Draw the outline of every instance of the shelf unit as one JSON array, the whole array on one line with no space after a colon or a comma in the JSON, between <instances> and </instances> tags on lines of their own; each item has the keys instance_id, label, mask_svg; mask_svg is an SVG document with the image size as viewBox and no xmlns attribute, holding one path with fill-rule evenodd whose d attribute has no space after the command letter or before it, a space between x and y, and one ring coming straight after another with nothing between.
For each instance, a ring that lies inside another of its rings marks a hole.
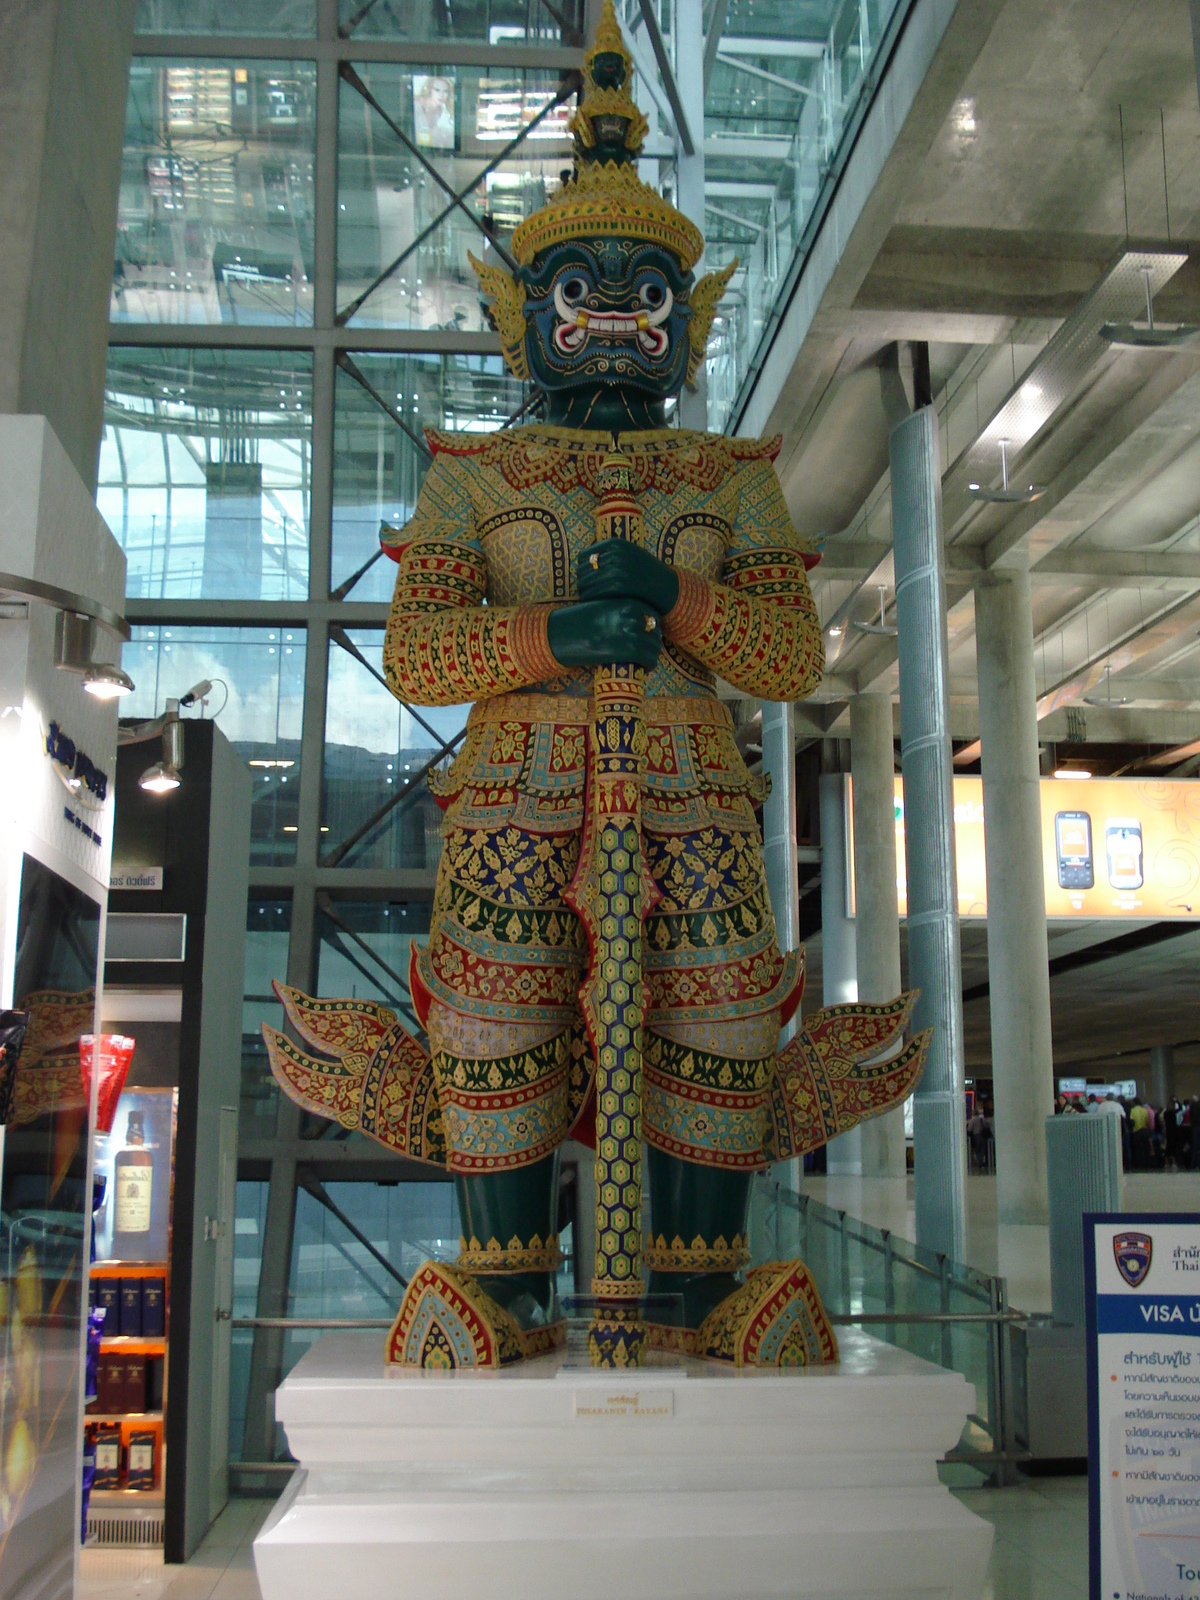
<instances>
[{"instance_id":1,"label":"shelf unit","mask_svg":"<svg viewBox=\"0 0 1200 1600\"><path fill-rule=\"evenodd\" d=\"M164 1429L167 1400L170 1299L170 1270L168 1262L99 1261L91 1265L91 1279L155 1278L164 1281L164 1336L103 1335L100 1342L100 1356L115 1353L163 1358L163 1408L150 1411L99 1412L88 1409L84 1414L84 1429L117 1424L120 1428L121 1468L122 1482L119 1488L93 1488L89 1508L89 1522L92 1507L162 1506L165 1464L164 1453ZM155 1435L155 1469L153 1487L129 1487L126 1478L131 1433L153 1431Z\"/></svg>"}]
</instances>

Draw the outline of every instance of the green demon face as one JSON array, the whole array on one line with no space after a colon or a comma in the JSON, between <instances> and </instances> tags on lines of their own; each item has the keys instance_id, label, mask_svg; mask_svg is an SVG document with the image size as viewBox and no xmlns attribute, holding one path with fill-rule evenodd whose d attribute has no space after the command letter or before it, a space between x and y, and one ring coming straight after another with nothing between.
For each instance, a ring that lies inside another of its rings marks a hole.
<instances>
[{"instance_id":1,"label":"green demon face","mask_svg":"<svg viewBox=\"0 0 1200 1600\"><path fill-rule=\"evenodd\" d=\"M682 272L672 255L654 245L634 240L599 238L571 242L542 251L520 275L526 287L526 351L533 382L549 391L604 387L633 389L659 399L675 394L682 388L688 362L691 274Z\"/></svg>"}]
</instances>

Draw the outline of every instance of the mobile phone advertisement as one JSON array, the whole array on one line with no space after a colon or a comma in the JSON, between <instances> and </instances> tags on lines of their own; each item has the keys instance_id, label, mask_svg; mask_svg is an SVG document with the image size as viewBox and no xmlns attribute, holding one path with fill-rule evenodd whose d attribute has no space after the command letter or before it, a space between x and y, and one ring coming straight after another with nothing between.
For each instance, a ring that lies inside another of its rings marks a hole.
<instances>
[{"instance_id":1,"label":"mobile phone advertisement","mask_svg":"<svg viewBox=\"0 0 1200 1600\"><path fill-rule=\"evenodd\" d=\"M1038 789L1042 823L1043 874L1046 916L1052 920L1139 919L1200 921L1200 779L1094 778L1079 770L1073 777L1041 778ZM983 919L988 913L983 778L963 775L952 780L959 916ZM899 916L907 916L904 779L896 775L894 795L898 876L897 893ZM849 869L847 875L847 915L854 915L852 798L846 804Z\"/></svg>"},{"instance_id":2,"label":"mobile phone advertisement","mask_svg":"<svg viewBox=\"0 0 1200 1600\"><path fill-rule=\"evenodd\" d=\"M1085 1216L1084 1237L1088 1311L1090 1583L1091 1600L1192 1600L1200 1595L1200 1214L1134 1214Z\"/></svg>"}]
</instances>

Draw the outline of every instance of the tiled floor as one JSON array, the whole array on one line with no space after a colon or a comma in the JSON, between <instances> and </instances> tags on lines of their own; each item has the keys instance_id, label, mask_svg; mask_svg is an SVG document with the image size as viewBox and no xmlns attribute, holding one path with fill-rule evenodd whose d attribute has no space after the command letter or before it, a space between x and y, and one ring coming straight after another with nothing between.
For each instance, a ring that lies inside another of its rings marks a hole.
<instances>
[{"instance_id":1,"label":"tiled floor","mask_svg":"<svg viewBox=\"0 0 1200 1600\"><path fill-rule=\"evenodd\" d=\"M995 1524L996 1540L990 1573L981 1600L1083 1600L1087 1592L1087 1486L1085 1478L1032 1480L1013 1490L954 1489L967 1508ZM231 1502L187 1567L164 1567L161 1552L86 1549L82 1552L80 1600L261 1600L252 1564L251 1542L272 1507L267 1500L238 1500Z\"/></svg>"},{"instance_id":2,"label":"tiled floor","mask_svg":"<svg viewBox=\"0 0 1200 1600\"><path fill-rule=\"evenodd\" d=\"M1027 1479L1019 1488L955 1490L957 1496L971 1511L993 1523L997 1533L991 1564L982 1600L1086 1600L1088 1589L1088 1506L1086 1477Z\"/></svg>"},{"instance_id":3,"label":"tiled floor","mask_svg":"<svg viewBox=\"0 0 1200 1600\"><path fill-rule=\"evenodd\" d=\"M164 1566L162 1550L130 1550L87 1547L81 1553L80 1600L259 1600L259 1591L254 1571L251 1544L274 1502L266 1500L237 1499L230 1502L186 1566Z\"/></svg>"}]
</instances>

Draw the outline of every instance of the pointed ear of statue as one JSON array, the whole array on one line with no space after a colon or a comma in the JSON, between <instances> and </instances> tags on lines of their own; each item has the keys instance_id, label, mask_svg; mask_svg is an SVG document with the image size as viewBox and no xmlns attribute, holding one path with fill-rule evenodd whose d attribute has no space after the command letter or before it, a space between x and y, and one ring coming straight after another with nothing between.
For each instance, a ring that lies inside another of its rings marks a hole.
<instances>
[{"instance_id":1,"label":"pointed ear of statue","mask_svg":"<svg viewBox=\"0 0 1200 1600\"><path fill-rule=\"evenodd\" d=\"M727 267L717 272L706 274L693 289L690 299L692 314L688 329L690 351L686 380L689 384L693 382L706 353L708 338L716 308L739 262L735 257Z\"/></svg>"},{"instance_id":2,"label":"pointed ear of statue","mask_svg":"<svg viewBox=\"0 0 1200 1600\"><path fill-rule=\"evenodd\" d=\"M483 264L468 251L468 259L478 278L492 318L501 339L505 362L511 373L521 381L529 381L530 373L525 348L526 322L524 312L526 288L501 267Z\"/></svg>"}]
</instances>

